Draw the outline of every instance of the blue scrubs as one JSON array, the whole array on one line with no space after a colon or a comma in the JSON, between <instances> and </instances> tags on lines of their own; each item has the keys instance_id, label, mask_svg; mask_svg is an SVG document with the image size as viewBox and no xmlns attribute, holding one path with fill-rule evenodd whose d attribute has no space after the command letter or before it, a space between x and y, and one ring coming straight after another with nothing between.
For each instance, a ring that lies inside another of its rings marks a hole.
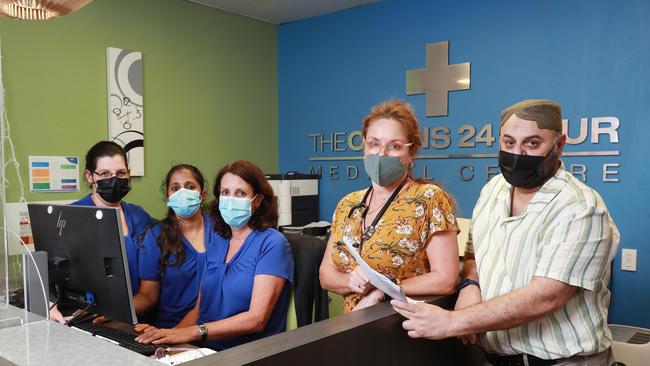
<instances>
[{"instance_id":1,"label":"blue scrubs","mask_svg":"<svg viewBox=\"0 0 650 366\"><path fill-rule=\"evenodd\" d=\"M144 243L139 255L139 273L142 280L160 281L160 290L157 315L154 323L157 328L171 328L178 324L187 313L195 306L198 294L200 282L204 271L206 252L198 253L185 237L181 237L185 252L183 263L179 266L176 265L176 257L173 253L169 254L165 271L161 279L160 267L161 251L158 241L161 231L161 225L157 223L145 236ZM210 246L210 241L215 235L213 231L212 221L204 215L204 242L206 247Z\"/></svg>"},{"instance_id":2,"label":"blue scrubs","mask_svg":"<svg viewBox=\"0 0 650 366\"><path fill-rule=\"evenodd\" d=\"M228 348L285 331L288 305L290 284L293 280L293 269L294 265L289 243L283 235L274 229L267 229L263 231L252 231L248 236L238 251L231 259L229 263L225 263L226 256L229 248L229 240L216 234L211 244L206 248L207 256L206 268L201 287L201 297L198 324L224 319L249 310L255 276L264 274L277 276L287 280L264 331L260 333L249 334L229 339L209 341L204 343L208 346L217 350Z\"/></svg>"},{"instance_id":3,"label":"blue scrubs","mask_svg":"<svg viewBox=\"0 0 650 366\"><path fill-rule=\"evenodd\" d=\"M125 217L129 232L124 238L124 242L127 255L131 286L133 294L137 293L140 285L138 271L138 251L140 238L146 229L153 221L152 219L143 208L137 205L127 203L122 201L120 204ZM70 205L85 206L96 206L92 199L90 194L75 202Z\"/></svg>"}]
</instances>

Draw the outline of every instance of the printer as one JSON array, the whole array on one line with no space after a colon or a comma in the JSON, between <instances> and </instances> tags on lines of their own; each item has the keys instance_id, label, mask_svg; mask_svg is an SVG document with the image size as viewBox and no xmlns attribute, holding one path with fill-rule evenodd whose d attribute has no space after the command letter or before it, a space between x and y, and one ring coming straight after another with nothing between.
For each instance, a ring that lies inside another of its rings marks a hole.
<instances>
[{"instance_id":1,"label":"printer","mask_svg":"<svg viewBox=\"0 0 650 366\"><path fill-rule=\"evenodd\" d=\"M278 203L278 212L279 216L278 223L278 227L287 226L302 226L319 220L319 214L318 175L313 175L291 172L284 174L269 174L266 177L272 187Z\"/></svg>"}]
</instances>

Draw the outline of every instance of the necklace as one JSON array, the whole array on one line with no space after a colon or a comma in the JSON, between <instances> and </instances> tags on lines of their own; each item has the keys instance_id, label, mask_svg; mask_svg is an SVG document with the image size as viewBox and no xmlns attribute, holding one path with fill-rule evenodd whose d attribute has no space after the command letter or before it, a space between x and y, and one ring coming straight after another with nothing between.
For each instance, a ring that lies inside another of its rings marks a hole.
<instances>
[{"instance_id":1,"label":"necklace","mask_svg":"<svg viewBox=\"0 0 650 366\"><path fill-rule=\"evenodd\" d=\"M375 191L371 190L370 197L368 200L369 204L368 205L368 210L365 215L366 217L373 214L386 206L386 202L387 202L389 198L393 197L394 199L395 194L399 192L403 186L402 184L390 193L383 195L380 199L379 195L375 196ZM377 201L376 207L371 209L372 203ZM373 202L374 197L378 199Z\"/></svg>"},{"instance_id":2,"label":"necklace","mask_svg":"<svg viewBox=\"0 0 650 366\"><path fill-rule=\"evenodd\" d=\"M365 226L367 222L367 212L362 213L362 223L363 233L358 247L360 251L364 241L369 239L374 234L376 226L381 219L387 209L394 200L406 183L408 179L408 177L401 181L399 185L392 193L388 199L386 200L381 209L374 218L370 226ZM370 192L371 194L372 186L361 201L365 202L367 196ZM369 209L366 205L366 210ZM372 199L371 197L369 201Z\"/></svg>"},{"instance_id":3,"label":"necklace","mask_svg":"<svg viewBox=\"0 0 650 366\"><path fill-rule=\"evenodd\" d=\"M368 201L368 210L366 215L370 215L376 212L382 208L385 204L388 199L392 196L394 196L395 192L401 190L402 185L398 186L393 192L387 193L380 197L379 195L375 196L375 192L374 189L371 191L369 200ZM371 209L370 208L375 201L376 203L376 207ZM376 198L376 201L373 200Z\"/></svg>"},{"instance_id":4,"label":"necklace","mask_svg":"<svg viewBox=\"0 0 650 366\"><path fill-rule=\"evenodd\" d=\"M201 216L201 222L197 225L196 225L189 231L186 233L182 228L181 230L183 234L190 243L194 242L203 228L203 219Z\"/></svg>"},{"instance_id":5,"label":"necklace","mask_svg":"<svg viewBox=\"0 0 650 366\"><path fill-rule=\"evenodd\" d=\"M372 209L369 209L366 215L370 215L376 212L383 207L384 203L385 203L389 196L389 194L379 201L376 207ZM370 203L373 203L374 193L371 194Z\"/></svg>"},{"instance_id":6,"label":"necklace","mask_svg":"<svg viewBox=\"0 0 650 366\"><path fill-rule=\"evenodd\" d=\"M190 243L194 242L197 238L201 230L200 226L196 228L191 231L192 235L186 235L184 234Z\"/></svg>"}]
</instances>

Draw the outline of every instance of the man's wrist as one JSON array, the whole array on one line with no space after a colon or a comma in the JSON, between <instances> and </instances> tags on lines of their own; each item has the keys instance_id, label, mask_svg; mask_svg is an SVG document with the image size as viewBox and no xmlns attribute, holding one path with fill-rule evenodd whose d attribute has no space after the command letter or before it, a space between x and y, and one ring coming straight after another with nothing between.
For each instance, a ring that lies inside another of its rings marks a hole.
<instances>
[{"instance_id":1,"label":"man's wrist","mask_svg":"<svg viewBox=\"0 0 650 366\"><path fill-rule=\"evenodd\" d=\"M458 316L457 311L448 311L447 313L449 317L447 323L447 331L446 338L458 336L462 327L459 323L463 321L463 316Z\"/></svg>"}]
</instances>

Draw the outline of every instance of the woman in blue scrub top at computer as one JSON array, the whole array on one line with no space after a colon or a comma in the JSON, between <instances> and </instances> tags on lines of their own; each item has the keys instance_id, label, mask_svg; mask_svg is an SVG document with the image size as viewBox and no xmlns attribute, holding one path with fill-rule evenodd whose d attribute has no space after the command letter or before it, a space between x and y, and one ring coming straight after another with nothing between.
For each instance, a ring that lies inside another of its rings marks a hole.
<instances>
[{"instance_id":1,"label":"woman in blue scrub top at computer","mask_svg":"<svg viewBox=\"0 0 650 366\"><path fill-rule=\"evenodd\" d=\"M93 192L78 201L72 203L72 205L87 206L110 207L119 208L128 263L132 293L137 293L140 286L140 281L138 273L138 247L137 242L147 227L152 223L152 219L143 208L137 205L127 203L122 200L131 189L127 155L121 146L114 142L108 141L100 141L90 148L86 155L85 172L85 177ZM64 322L63 317L55 307L50 315L53 320Z\"/></svg>"},{"instance_id":2,"label":"woman in blue scrub top at computer","mask_svg":"<svg viewBox=\"0 0 650 366\"><path fill-rule=\"evenodd\" d=\"M285 331L290 285L293 279L293 261L290 246L285 237L273 228L277 222L277 205L271 188L260 169L249 161L237 161L227 165L220 170L215 180L214 187L215 200L210 209L216 236L206 249L207 255L206 269L202 280L198 302L198 317L194 325L167 329L148 329L136 339L144 343L161 343L172 344L198 341L217 350L224 349Z\"/></svg>"},{"instance_id":3,"label":"woman in blue scrub top at computer","mask_svg":"<svg viewBox=\"0 0 650 366\"><path fill-rule=\"evenodd\" d=\"M130 182L130 175L128 167L128 159L122 147L116 143L109 141L101 141L91 147L86 156L85 176L92 189L92 193L77 201L71 205L88 206L111 207L119 208L130 276L132 293L137 293L140 286L138 271L138 240L145 230L153 221L149 214L140 206L121 201L131 189Z\"/></svg>"},{"instance_id":4,"label":"woman in blue scrub top at computer","mask_svg":"<svg viewBox=\"0 0 650 366\"><path fill-rule=\"evenodd\" d=\"M204 177L196 167L186 164L173 166L166 176L164 186L166 194L168 210L167 215L163 220L146 233L140 254L139 271L141 281L140 290L134 297L135 312L142 313L157 306L154 325L159 328L171 328L177 325L195 306L199 290L199 286L205 263L205 249L214 235L212 222L202 208L202 202L206 197ZM150 327L144 324L137 324L136 331L142 331ZM196 315L190 319L190 324L195 323Z\"/></svg>"}]
</instances>

